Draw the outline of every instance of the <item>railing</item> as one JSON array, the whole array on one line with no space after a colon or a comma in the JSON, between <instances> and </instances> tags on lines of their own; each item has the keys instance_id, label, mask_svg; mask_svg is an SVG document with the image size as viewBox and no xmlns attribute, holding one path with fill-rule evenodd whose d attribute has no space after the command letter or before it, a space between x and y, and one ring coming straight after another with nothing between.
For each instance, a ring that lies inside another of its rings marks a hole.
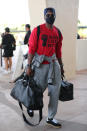
<instances>
[{"instance_id":1,"label":"railing","mask_svg":"<svg viewBox=\"0 0 87 131\"><path fill-rule=\"evenodd\" d=\"M87 26L78 26L78 34L80 35L80 39L87 39Z\"/></svg>"},{"instance_id":2,"label":"railing","mask_svg":"<svg viewBox=\"0 0 87 131\"><path fill-rule=\"evenodd\" d=\"M87 26L78 26L78 29L86 29L87 27Z\"/></svg>"}]
</instances>

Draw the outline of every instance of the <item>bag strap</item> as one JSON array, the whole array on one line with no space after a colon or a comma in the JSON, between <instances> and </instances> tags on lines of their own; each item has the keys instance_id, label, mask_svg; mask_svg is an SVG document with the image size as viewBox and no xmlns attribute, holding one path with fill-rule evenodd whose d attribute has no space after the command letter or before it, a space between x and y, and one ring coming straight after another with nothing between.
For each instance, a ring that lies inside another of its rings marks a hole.
<instances>
[{"instance_id":1,"label":"bag strap","mask_svg":"<svg viewBox=\"0 0 87 131\"><path fill-rule=\"evenodd\" d=\"M39 40L40 30L40 26L41 25L37 26L37 42ZM60 39L62 35L60 30L56 27L55 28L57 29L59 36Z\"/></svg>"},{"instance_id":2,"label":"bag strap","mask_svg":"<svg viewBox=\"0 0 87 131\"><path fill-rule=\"evenodd\" d=\"M59 37L60 39L62 35L60 30L56 27L54 28L56 28L58 32Z\"/></svg>"},{"instance_id":3,"label":"bag strap","mask_svg":"<svg viewBox=\"0 0 87 131\"><path fill-rule=\"evenodd\" d=\"M23 111L22 103L20 102L19 101L19 105L22 111L22 115L24 122L30 126L35 126L39 125L41 120L42 120L42 107L39 111L39 120L38 124L33 124L27 120L27 119Z\"/></svg>"},{"instance_id":4,"label":"bag strap","mask_svg":"<svg viewBox=\"0 0 87 131\"><path fill-rule=\"evenodd\" d=\"M37 42L39 40L40 30L40 26L41 25L37 26Z\"/></svg>"}]
</instances>

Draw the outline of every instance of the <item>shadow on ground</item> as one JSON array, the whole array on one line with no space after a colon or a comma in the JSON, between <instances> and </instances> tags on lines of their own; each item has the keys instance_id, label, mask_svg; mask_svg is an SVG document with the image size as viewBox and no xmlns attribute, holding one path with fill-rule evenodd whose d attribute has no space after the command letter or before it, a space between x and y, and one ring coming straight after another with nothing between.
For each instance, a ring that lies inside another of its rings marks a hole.
<instances>
[{"instance_id":1,"label":"shadow on ground","mask_svg":"<svg viewBox=\"0 0 87 131\"><path fill-rule=\"evenodd\" d=\"M45 123L46 119L46 118L47 117L43 116L43 120L41 121L40 125L35 127L31 127L27 125L25 124L24 122L23 129L21 124L19 129L15 129L12 131L16 130L14 131L36 131L34 130L39 131L55 131L59 129L56 129L50 126L46 125L46 121ZM62 128L58 130L65 131L87 131L87 125L82 124L78 123L71 122L67 121L64 121L60 120L60 121L62 124ZM1 103L6 106L10 108L12 110L17 113L17 115L21 117L22 119L21 115L21 111L20 108L8 100L7 99L2 91L1 93L0 91L0 103ZM31 119L29 118L30 121L34 121L36 123L38 120L38 113L36 113L33 119ZM1 128L0 131L5 131L5 126L2 130L1 125L0 128ZM9 120L9 118L7 118L5 119ZM14 123L15 125L15 122ZM4 124L3 125L4 127ZM16 125L15 126L16 128Z\"/></svg>"}]
</instances>

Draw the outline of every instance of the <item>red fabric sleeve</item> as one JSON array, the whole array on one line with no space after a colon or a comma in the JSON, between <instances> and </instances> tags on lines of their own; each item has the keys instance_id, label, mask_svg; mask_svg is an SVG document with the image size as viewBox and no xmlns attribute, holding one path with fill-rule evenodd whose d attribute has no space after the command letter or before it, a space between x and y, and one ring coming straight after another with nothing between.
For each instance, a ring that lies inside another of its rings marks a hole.
<instances>
[{"instance_id":1,"label":"red fabric sleeve","mask_svg":"<svg viewBox=\"0 0 87 131\"><path fill-rule=\"evenodd\" d=\"M37 28L34 28L34 29L31 34L28 42L29 46L29 52L27 53L34 55L37 49Z\"/></svg>"},{"instance_id":2,"label":"red fabric sleeve","mask_svg":"<svg viewBox=\"0 0 87 131\"><path fill-rule=\"evenodd\" d=\"M63 37L61 33L61 39L60 37L56 47L56 56L57 58L61 58L62 56L62 43Z\"/></svg>"}]
</instances>

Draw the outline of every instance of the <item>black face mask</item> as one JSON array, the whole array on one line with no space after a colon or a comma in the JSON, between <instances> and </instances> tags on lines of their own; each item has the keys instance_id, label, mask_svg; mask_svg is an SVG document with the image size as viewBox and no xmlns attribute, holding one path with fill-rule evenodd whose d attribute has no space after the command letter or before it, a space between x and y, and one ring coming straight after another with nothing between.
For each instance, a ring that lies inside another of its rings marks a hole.
<instances>
[{"instance_id":1,"label":"black face mask","mask_svg":"<svg viewBox=\"0 0 87 131\"><path fill-rule=\"evenodd\" d=\"M47 23L52 25L54 23L55 19L53 16L49 16L51 17L46 17L46 21Z\"/></svg>"}]
</instances>

